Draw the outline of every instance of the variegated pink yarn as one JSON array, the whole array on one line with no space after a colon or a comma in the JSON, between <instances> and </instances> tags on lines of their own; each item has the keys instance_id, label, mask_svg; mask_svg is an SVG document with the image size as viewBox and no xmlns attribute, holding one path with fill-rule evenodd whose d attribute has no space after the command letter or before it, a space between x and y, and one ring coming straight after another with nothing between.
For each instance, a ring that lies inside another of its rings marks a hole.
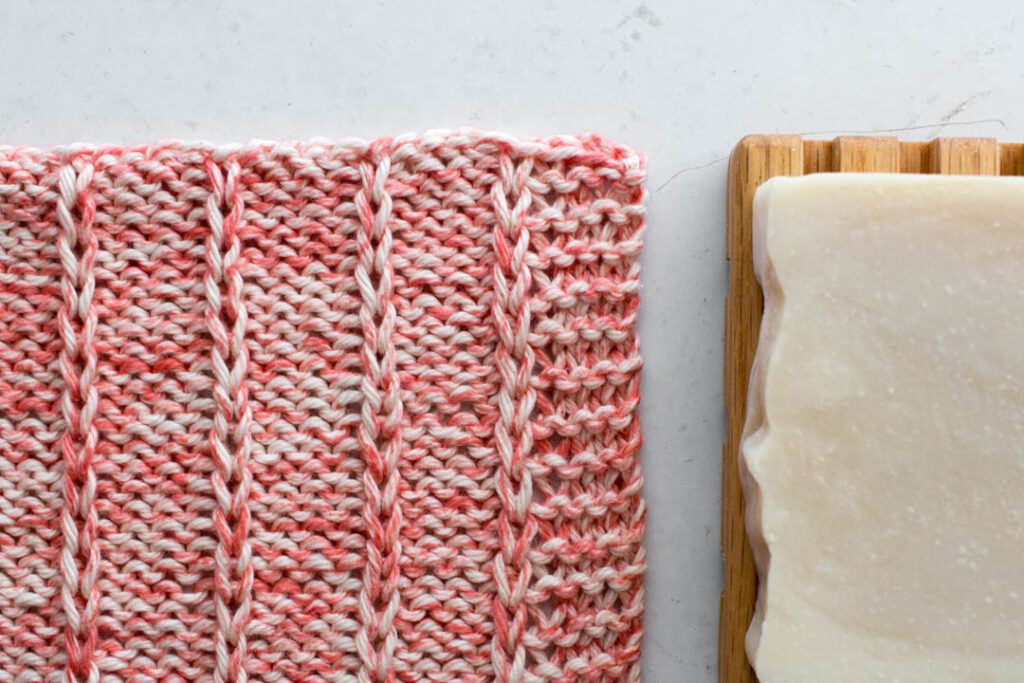
<instances>
[{"instance_id":1,"label":"variegated pink yarn","mask_svg":"<svg viewBox=\"0 0 1024 683\"><path fill-rule=\"evenodd\" d=\"M640 358L635 331L645 195L642 159L596 136L525 141L470 131L351 142L216 147L170 143L147 147L0 150L0 681L639 681L644 562L638 420Z\"/></svg>"}]
</instances>

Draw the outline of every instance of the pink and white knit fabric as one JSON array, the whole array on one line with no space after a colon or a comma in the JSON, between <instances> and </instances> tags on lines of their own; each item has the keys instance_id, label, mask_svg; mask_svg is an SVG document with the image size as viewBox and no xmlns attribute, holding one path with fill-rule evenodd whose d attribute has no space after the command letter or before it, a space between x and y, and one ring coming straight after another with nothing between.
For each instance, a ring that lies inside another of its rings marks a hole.
<instances>
[{"instance_id":1,"label":"pink and white knit fabric","mask_svg":"<svg viewBox=\"0 0 1024 683\"><path fill-rule=\"evenodd\" d=\"M645 196L642 158L597 136L526 141L466 131L348 142L217 147L171 143L147 147L0 148L0 681L635 681L640 677L644 508L637 454L640 356L635 332Z\"/></svg>"}]
</instances>

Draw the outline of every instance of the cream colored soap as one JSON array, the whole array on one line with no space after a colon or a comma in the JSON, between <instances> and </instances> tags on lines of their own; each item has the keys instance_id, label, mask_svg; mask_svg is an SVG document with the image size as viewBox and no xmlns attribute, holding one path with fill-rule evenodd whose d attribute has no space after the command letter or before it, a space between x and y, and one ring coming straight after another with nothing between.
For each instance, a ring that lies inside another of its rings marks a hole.
<instances>
[{"instance_id":1,"label":"cream colored soap","mask_svg":"<svg viewBox=\"0 0 1024 683\"><path fill-rule=\"evenodd\" d=\"M746 646L761 683L1024 682L1024 179L867 174L820 174L799 178L775 178L759 188L754 201L754 257L757 276L765 293L765 314L751 382L740 467L747 503L747 523L760 577L759 601Z\"/></svg>"}]
</instances>

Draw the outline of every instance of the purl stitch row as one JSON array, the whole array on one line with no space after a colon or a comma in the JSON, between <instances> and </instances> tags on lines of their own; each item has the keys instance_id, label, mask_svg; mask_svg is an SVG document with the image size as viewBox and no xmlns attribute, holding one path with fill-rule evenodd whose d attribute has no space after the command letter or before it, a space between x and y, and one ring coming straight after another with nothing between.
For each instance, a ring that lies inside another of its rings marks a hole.
<instances>
[{"instance_id":1,"label":"purl stitch row","mask_svg":"<svg viewBox=\"0 0 1024 683\"><path fill-rule=\"evenodd\" d=\"M644 561L638 419L640 358L635 327L646 192L642 157L596 136L527 140L463 130L359 141L208 146L172 142L137 147L0 148L0 681L639 681Z\"/></svg>"}]
</instances>

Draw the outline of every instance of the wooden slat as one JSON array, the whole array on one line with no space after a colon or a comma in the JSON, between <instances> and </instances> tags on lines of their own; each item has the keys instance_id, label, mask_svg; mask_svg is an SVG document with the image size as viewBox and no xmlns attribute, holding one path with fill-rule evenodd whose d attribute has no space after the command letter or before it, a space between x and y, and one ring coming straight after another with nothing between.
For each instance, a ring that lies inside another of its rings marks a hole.
<instances>
[{"instance_id":1,"label":"wooden slat","mask_svg":"<svg viewBox=\"0 0 1024 683\"><path fill-rule=\"evenodd\" d=\"M930 157L930 172L941 174L980 175L999 175L999 153L997 140L989 138L937 138L931 142Z\"/></svg>"},{"instance_id":2,"label":"wooden slat","mask_svg":"<svg viewBox=\"0 0 1024 683\"><path fill-rule=\"evenodd\" d=\"M725 329L724 397L727 419L727 434L723 448L722 489L722 545L725 583L720 605L719 674L720 683L757 683L745 655L744 641L756 600L756 573L744 526L744 507L738 473L738 451L746 414L747 382L757 344L763 301L754 275L751 251L752 200L757 187L771 176L834 171L858 172L879 171L910 173L981 174L1024 175L1024 144L998 144L995 140L978 138L947 138L924 142L899 142L893 138L840 137L833 140L804 140L796 136L747 136L737 145L729 161L727 220L727 256L730 260L729 291L726 301Z\"/></svg>"},{"instance_id":3,"label":"wooden slat","mask_svg":"<svg viewBox=\"0 0 1024 683\"><path fill-rule=\"evenodd\" d=\"M896 137L837 137L832 143L831 172L887 172L894 173L900 171L900 147Z\"/></svg>"},{"instance_id":4,"label":"wooden slat","mask_svg":"<svg viewBox=\"0 0 1024 683\"><path fill-rule=\"evenodd\" d=\"M900 142L900 173L928 173L930 170L930 155L931 147L930 143L922 142Z\"/></svg>"},{"instance_id":5,"label":"wooden slat","mask_svg":"<svg viewBox=\"0 0 1024 683\"><path fill-rule=\"evenodd\" d=\"M1000 175L1024 175L1024 144L1020 143L1004 143L999 145L1000 153L1000 160L999 171Z\"/></svg>"},{"instance_id":6,"label":"wooden slat","mask_svg":"<svg viewBox=\"0 0 1024 683\"><path fill-rule=\"evenodd\" d=\"M720 604L719 672L721 680L733 683L750 683L756 680L744 652L745 632L752 616L756 591L756 575L751 551L745 534L743 501L738 471L738 451L743 425L748 378L756 347L763 302L761 292L754 277L751 250L752 199L757 187L768 178L778 175L801 175L804 167L803 142L799 136L751 136L741 141L733 151L729 166L727 221L727 254L730 260L730 290L726 303L724 400L729 420L723 456L723 492L722 541L724 568L724 588Z\"/></svg>"},{"instance_id":7,"label":"wooden slat","mask_svg":"<svg viewBox=\"0 0 1024 683\"><path fill-rule=\"evenodd\" d=\"M808 174L827 171L831 169L832 165L832 141L828 140L804 140L803 145L804 166L803 173Z\"/></svg>"}]
</instances>

